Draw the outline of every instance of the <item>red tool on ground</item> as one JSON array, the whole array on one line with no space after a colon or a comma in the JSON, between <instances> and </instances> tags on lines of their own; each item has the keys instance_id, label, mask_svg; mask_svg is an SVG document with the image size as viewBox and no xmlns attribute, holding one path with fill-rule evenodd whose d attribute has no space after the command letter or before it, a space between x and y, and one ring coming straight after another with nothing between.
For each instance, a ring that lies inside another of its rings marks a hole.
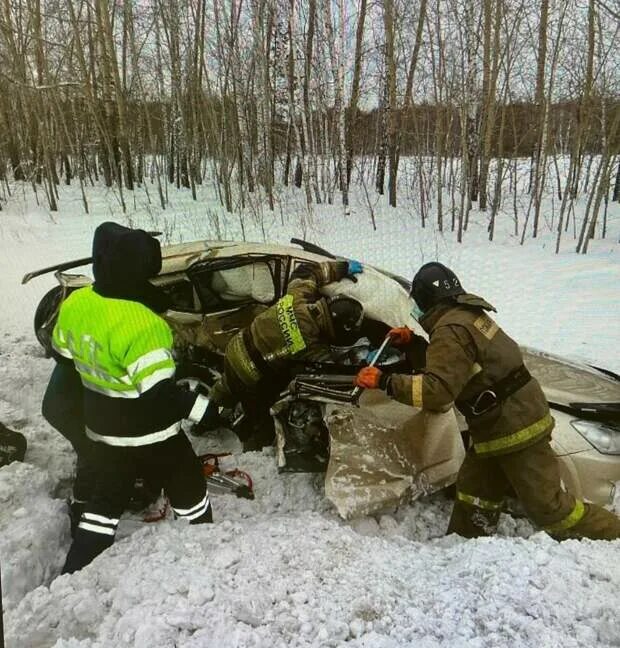
<instances>
[{"instance_id":1,"label":"red tool on ground","mask_svg":"<svg viewBox=\"0 0 620 648\"><path fill-rule=\"evenodd\" d=\"M248 473L239 469L234 469L222 472L220 469L219 460L221 457L231 456L231 453L221 453L217 454L210 453L199 456L203 469L203 474L205 475L209 489L214 492L234 493L238 497L248 499L254 499L253 485L253 481ZM238 480L242 479L245 484Z\"/></svg>"}]
</instances>

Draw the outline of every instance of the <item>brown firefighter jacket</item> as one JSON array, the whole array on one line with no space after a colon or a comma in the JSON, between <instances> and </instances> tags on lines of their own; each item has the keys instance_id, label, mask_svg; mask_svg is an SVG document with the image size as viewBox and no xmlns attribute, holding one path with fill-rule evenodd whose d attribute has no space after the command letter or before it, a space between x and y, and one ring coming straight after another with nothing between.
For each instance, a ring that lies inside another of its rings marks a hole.
<instances>
[{"instance_id":1,"label":"brown firefighter jacket","mask_svg":"<svg viewBox=\"0 0 620 648\"><path fill-rule=\"evenodd\" d=\"M469 294L457 296L456 303L442 303L431 309L419 322L430 336L426 359L426 365L422 372L413 376L395 375L391 377L388 389L392 396L401 402L429 410L444 411L455 401L468 401L496 384L524 363L518 345L484 311L496 310L482 298ZM538 382L532 377L527 383L487 412L479 416L466 415L476 454L484 457L510 453L533 444L550 434L554 424L546 399Z\"/></svg>"},{"instance_id":2,"label":"brown firefighter jacket","mask_svg":"<svg viewBox=\"0 0 620 648\"><path fill-rule=\"evenodd\" d=\"M211 397L224 404L230 403L234 392L253 392L261 379L271 379L277 381L277 376L282 377L290 360L324 360L330 357L329 345L334 339L334 330L326 301L320 297L319 288L324 285L342 279L347 273L347 262L323 262L316 265L304 265L296 270L286 293L278 302L255 318L251 325L236 335L227 346L225 356L225 377L214 388Z\"/></svg>"}]
</instances>

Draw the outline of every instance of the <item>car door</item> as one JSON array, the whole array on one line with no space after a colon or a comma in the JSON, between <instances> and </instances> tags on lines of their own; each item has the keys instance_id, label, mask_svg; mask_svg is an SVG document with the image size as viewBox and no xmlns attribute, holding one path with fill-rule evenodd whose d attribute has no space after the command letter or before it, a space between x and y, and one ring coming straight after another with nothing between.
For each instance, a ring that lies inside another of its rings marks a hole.
<instances>
[{"instance_id":1,"label":"car door","mask_svg":"<svg viewBox=\"0 0 620 648\"><path fill-rule=\"evenodd\" d=\"M240 330L248 326L254 318L272 305L281 297L287 263L286 258L273 255L243 255L243 256L203 261L192 266L188 271L188 275L194 285L200 304L202 319L196 342L199 346L215 351L223 352L230 339Z\"/></svg>"}]
</instances>

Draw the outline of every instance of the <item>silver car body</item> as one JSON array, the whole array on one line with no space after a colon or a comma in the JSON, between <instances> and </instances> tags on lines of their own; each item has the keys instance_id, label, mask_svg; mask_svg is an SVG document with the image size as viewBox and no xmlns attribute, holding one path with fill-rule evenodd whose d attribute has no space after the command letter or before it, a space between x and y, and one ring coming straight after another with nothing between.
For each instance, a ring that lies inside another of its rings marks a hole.
<instances>
[{"instance_id":1,"label":"silver car body","mask_svg":"<svg viewBox=\"0 0 620 648\"><path fill-rule=\"evenodd\" d=\"M161 273L152 282L167 288L180 286L185 295L185 307L170 310L164 315L175 331L180 346L199 345L222 355L229 339L277 297L262 264L266 258L282 259L278 272L290 275L297 263L325 261L324 255L285 245L241 242L197 241L162 247L163 262ZM613 440L614 431L620 438L620 426L607 426L607 434L612 436L612 451L602 452L575 427L578 417L570 411L570 403L620 403L620 380L588 366L524 347L525 363L541 384L551 404L556 423L552 443L561 463L561 471L566 488L578 496L597 503L608 504L613 500L615 485L620 479L620 453L612 454L619 443ZM454 482L464 455L461 433L465 420L454 410L446 414L430 414L396 403L380 393L364 393L357 409L359 419L366 422L366 429L383 427L385 440L398 433L400 439L408 439L411 445L406 449L411 473L408 477L405 470L394 478L396 487L385 499L386 503L393 494L399 500L443 487ZM411 315L411 303L404 282L381 270L366 266L357 283L346 280L325 287L325 294L346 293L364 302L366 316L390 326L407 325L421 333L421 328ZM369 512L373 505L359 500L353 506L346 496L340 497L348 485L343 481L339 486L337 470L328 471L327 493L344 517ZM195 271L203 267L210 278L210 289L216 291L222 307L209 310L202 307ZM346 438L346 430L355 427L355 407L339 405L324 407L327 424L339 416L350 421L339 428ZM88 276L57 271L56 276L62 287L73 288L86 285L92 281ZM208 269L229 262L237 266L234 273ZM349 413L343 417L342 412L348 408Z\"/></svg>"}]
</instances>

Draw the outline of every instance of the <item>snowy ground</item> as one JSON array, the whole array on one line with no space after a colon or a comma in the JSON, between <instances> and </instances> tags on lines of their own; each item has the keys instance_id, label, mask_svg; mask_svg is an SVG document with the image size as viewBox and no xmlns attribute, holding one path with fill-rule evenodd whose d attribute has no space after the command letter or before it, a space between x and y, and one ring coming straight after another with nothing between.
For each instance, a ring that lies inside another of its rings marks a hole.
<instances>
[{"instance_id":1,"label":"snowy ground","mask_svg":"<svg viewBox=\"0 0 620 648\"><path fill-rule=\"evenodd\" d=\"M46 276L22 287L19 280L26 271L89 254L93 228L104 219L163 230L168 241L204 238L240 238L239 217L224 215L205 186L200 202L194 204L186 193L171 195L171 206L165 213L149 203L145 193L137 190L128 214L123 215L113 192L97 189L90 192L91 215L84 215L77 192L64 190L57 215L35 205L30 187L17 190L0 215L0 293L3 297L0 334L0 420L26 435L30 447L25 462L0 469L0 546L7 640L9 648L55 646L59 648L253 646L461 647L532 646L620 646L618 607L620 591L620 542L555 542L522 520L503 517L498 538L470 541L443 536L452 505L439 493L386 515L343 523L324 499L319 477L304 475L278 475L270 452L238 454L229 461L252 473L258 497L253 503L226 495L213 496L216 522L212 527L191 527L171 521L146 526L131 518L122 521L119 542L79 574L57 578L69 545L68 520L63 510L74 463L69 446L40 416L40 402L52 364L44 358L31 330L34 308L54 279ZM288 241L291 236L309 239L333 251L409 276L421 262L437 259L455 268L467 290L481 294L498 307L500 323L522 343L620 371L620 208L610 206L608 241L594 241L588 256L575 255L568 239L557 257L552 234L519 245L507 215L495 243L488 243L482 217L475 218L461 247L452 234L421 229L406 205L397 210L376 205L377 229L374 233L361 196L354 194L351 214L344 218L339 207L321 207L302 219L298 203L282 195L278 213L244 221L247 239ZM220 447L229 440L224 436L205 443Z\"/></svg>"}]
</instances>

